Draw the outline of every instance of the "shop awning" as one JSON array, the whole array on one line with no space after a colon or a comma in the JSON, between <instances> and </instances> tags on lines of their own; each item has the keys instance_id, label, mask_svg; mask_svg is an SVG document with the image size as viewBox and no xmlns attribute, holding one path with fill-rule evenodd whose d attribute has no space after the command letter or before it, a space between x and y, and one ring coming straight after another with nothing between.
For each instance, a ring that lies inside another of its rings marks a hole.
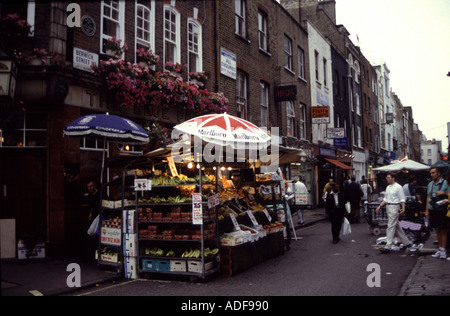
<instances>
[{"instance_id":1,"label":"shop awning","mask_svg":"<svg viewBox=\"0 0 450 316\"><path fill-rule=\"evenodd\" d=\"M354 170L354 168L343 163L335 159L329 158L324 158L324 159L340 168L344 169L345 170Z\"/></svg>"}]
</instances>

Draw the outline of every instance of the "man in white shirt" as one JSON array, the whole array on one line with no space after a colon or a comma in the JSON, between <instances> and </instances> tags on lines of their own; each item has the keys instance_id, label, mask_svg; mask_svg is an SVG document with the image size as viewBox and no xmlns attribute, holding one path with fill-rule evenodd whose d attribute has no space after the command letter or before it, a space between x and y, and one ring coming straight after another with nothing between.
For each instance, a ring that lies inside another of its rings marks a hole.
<instances>
[{"instance_id":1,"label":"man in white shirt","mask_svg":"<svg viewBox=\"0 0 450 316\"><path fill-rule=\"evenodd\" d=\"M309 193L307 188L305 184L301 182L299 177L295 176L293 179L293 192L287 192L290 194L287 200L291 200L291 203L293 207L295 204L295 193ZM304 225L304 207L302 206L295 206L298 210L297 214L298 218L298 224L300 225Z\"/></svg>"},{"instance_id":2,"label":"man in white shirt","mask_svg":"<svg viewBox=\"0 0 450 316\"><path fill-rule=\"evenodd\" d=\"M377 213L386 204L386 211L388 218L388 226L386 234L387 239L387 243L385 247L379 251L383 253L390 253L391 247L396 234L405 247L409 246L411 242L407 237L402 228L398 220L400 216L405 213L405 197L402 186L396 183L395 175L389 172L386 177L388 184L386 191L385 197L378 207L376 209Z\"/></svg>"}]
</instances>

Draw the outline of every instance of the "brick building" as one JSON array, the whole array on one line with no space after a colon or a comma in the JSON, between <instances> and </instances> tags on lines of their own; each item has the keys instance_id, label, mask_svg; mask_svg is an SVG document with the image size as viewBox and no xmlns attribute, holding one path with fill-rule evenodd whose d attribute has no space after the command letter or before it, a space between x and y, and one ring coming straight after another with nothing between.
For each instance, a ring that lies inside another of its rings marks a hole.
<instances>
[{"instance_id":1,"label":"brick building","mask_svg":"<svg viewBox=\"0 0 450 316\"><path fill-rule=\"evenodd\" d=\"M216 64L215 27L216 3L211 1L86 1L78 3L79 7L69 10L66 2L27 2L0 4L1 16L5 17L9 14L18 14L32 25L32 34L17 38L16 34L9 34L11 41L1 40L2 55L12 60L15 54L32 54L34 47L54 53L62 60L56 65L49 60L36 66L25 63L18 65L16 91L13 98L1 98L2 138L0 150L0 174L1 184L8 192L1 197L2 218L14 218L16 222L16 236L29 242L48 241L47 255L61 254L68 250L75 253L79 250L86 226L88 210L81 199L86 183L92 179L99 179L102 155L103 142L63 138L62 133L64 126L82 115L107 112L128 117L142 125L154 121L168 127L195 116L194 112L175 107L161 109L152 116L143 108L118 106L113 94L106 88L104 79L91 75L90 62L110 59L103 49L103 43L114 36L127 44L129 49L120 58L134 63L137 59L136 49L143 47L150 49L161 57L155 68L156 72L164 70L165 62L179 63L188 65L189 72L205 72L209 78L203 88L212 91L219 86L215 74ZM108 145L108 152L111 157L120 151L121 147ZM67 26L81 16L81 26ZM79 61L78 56L85 56L86 67ZM189 80L187 71L183 76L184 82Z\"/></svg>"}]
</instances>

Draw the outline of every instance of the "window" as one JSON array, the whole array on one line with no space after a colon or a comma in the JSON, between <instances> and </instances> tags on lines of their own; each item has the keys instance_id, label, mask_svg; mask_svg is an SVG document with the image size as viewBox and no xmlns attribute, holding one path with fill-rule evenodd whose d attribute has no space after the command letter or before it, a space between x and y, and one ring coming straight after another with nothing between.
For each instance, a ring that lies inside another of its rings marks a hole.
<instances>
[{"instance_id":1,"label":"window","mask_svg":"<svg viewBox=\"0 0 450 316\"><path fill-rule=\"evenodd\" d=\"M353 123L352 126L352 131L353 131L352 133L353 137L351 138L353 138L352 142L353 146L356 146L356 134L355 136L356 131Z\"/></svg>"},{"instance_id":2,"label":"window","mask_svg":"<svg viewBox=\"0 0 450 316\"><path fill-rule=\"evenodd\" d=\"M247 75L241 71L238 71L237 76L237 81L236 79L237 87L236 95L237 99L236 101L237 109L237 116L244 119L247 119L247 84L248 80L247 79Z\"/></svg>"},{"instance_id":3,"label":"window","mask_svg":"<svg viewBox=\"0 0 450 316\"><path fill-rule=\"evenodd\" d=\"M317 51L314 52L315 58L315 77L316 81L319 81L319 55Z\"/></svg>"},{"instance_id":4,"label":"window","mask_svg":"<svg viewBox=\"0 0 450 316\"><path fill-rule=\"evenodd\" d=\"M269 125L269 86L267 83L261 82L260 85L260 93L261 113L261 127L268 127Z\"/></svg>"},{"instance_id":5,"label":"window","mask_svg":"<svg viewBox=\"0 0 450 316\"><path fill-rule=\"evenodd\" d=\"M180 62L180 15L178 11L169 5L165 5L164 12L164 63L168 62L175 63Z\"/></svg>"},{"instance_id":6,"label":"window","mask_svg":"<svg viewBox=\"0 0 450 316\"><path fill-rule=\"evenodd\" d=\"M305 79L305 75L304 58L304 51L299 46L298 51L298 67L299 71L298 76L303 79Z\"/></svg>"},{"instance_id":7,"label":"window","mask_svg":"<svg viewBox=\"0 0 450 316\"><path fill-rule=\"evenodd\" d=\"M259 48L267 52L268 51L267 42L267 15L259 10L258 15L258 34Z\"/></svg>"},{"instance_id":8,"label":"window","mask_svg":"<svg viewBox=\"0 0 450 316\"><path fill-rule=\"evenodd\" d=\"M201 25L196 20L192 19L188 19L188 66L189 72L202 72L202 61L201 57L202 39Z\"/></svg>"},{"instance_id":9,"label":"window","mask_svg":"<svg viewBox=\"0 0 450 316\"><path fill-rule=\"evenodd\" d=\"M292 42L290 38L286 36L284 38L284 49L285 59L285 63L284 67L289 70L293 71L293 67L292 54L293 56L292 47Z\"/></svg>"},{"instance_id":10,"label":"window","mask_svg":"<svg viewBox=\"0 0 450 316\"><path fill-rule=\"evenodd\" d=\"M359 125L357 128L357 141L358 147L360 147L361 149L362 145L362 141L361 128Z\"/></svg>"},{"instance_id":11,"label":"window","mask_svg":"<svg viewBox=\"0 0 450 316\"><path fill-rule=\"evenodd\" d=\"M431 156L432 154L432 153L431 149L427 149L427 156Z\"/></svg>"},{"instance_id":12,"label":"window","mask_svg":"<svg viewBox=\"0 0 450 316\"><path fill-rule=\"evenodd\" d=\"M295 112L294 108L293 101L287 101L286 104L287 125L287 135L295 137L294 129L295 123Z\"/></svg>"},{"instance_id":13,"label":"window","mask_svg":"<svg viewBox=\"0 0 450 316\"><path fill-rule=\"evenodd\" d=\"M357 115L361 115L361 104L360 104L361 102L360 97L358 93L355 93L355 103L356 111Z\"/></svg>"},{"instance_id":14,"label":"window","mask_svg":"<svg viewBox=\"0 0 450 316\"><path fill-rule=\"evenodd\" d=\"M300 107L299 126L299 138L302 139L306 139L306 105L300 103Z\"/></svg>"},{"instance_id":15,"label":"window","mask_svg":"<svg viewBox=\"0 0 450 316\"><path fill-rule=\"evenodd\" d=\"M325 88L327 85L327 61L324 57L323 59L323 67L324 83Z\"/></svg>"},{"instance_id":16,"label":"window","mask_svg":"<svg viewBox=\"0 0 450 316\"><path fill-rule=\"evenodd\" d=\"M355 78L354 76L355 80L356 83L360 83L360 67L358 62L356 61L354 62Z\"/></svg>"},{"instance_id":17,"label":"window","mask_svg":"<svg viewBox=\"0 0 450 316\"><path fill-rule=\"evenodd\" d=\"M124 17L125 1L106 1L106 0L102 2L101 37L100 50L103 54L103 44L109 39L113 37L117 38L118 40L122 40L122 46L124 39Z\"/></svg>"},{"instance_id":18,"label":"window","mask_svg":"<svg viewBox=\"0 0 450 316\"><path fill-rule=\"evenodd\" d=\"M0 131L0 147L30 147L39 148L46 147L47 143L47 120L46 113L42 112L33 112L26 111L22 112L19 112L9 116L9 120L14 120L16 127L12 128L3 127Z\"/></svg>"},{"instance_id":19,"label":"window","mask_svg":"<svg viewBox=\"0 0 450 316\"><path fill-rule=\"evenodd\" d=\"M245 0L235 0L235 33L245 38L246 37L245 20L245 11L246 9Z\"/></svg>"},{"instance_id":20,"label":"window","mask_svg":"<svg viewBox=\"0 0 450 316\"><path fill-rule=\"evenodd\" d=\"M136 36L136 49L145 48L150 50L154 50L154 11L153 7L154 3L153 1L149 1L137 0L136 13L136 28L135 32Z\"/></svg>"}]
</instances>

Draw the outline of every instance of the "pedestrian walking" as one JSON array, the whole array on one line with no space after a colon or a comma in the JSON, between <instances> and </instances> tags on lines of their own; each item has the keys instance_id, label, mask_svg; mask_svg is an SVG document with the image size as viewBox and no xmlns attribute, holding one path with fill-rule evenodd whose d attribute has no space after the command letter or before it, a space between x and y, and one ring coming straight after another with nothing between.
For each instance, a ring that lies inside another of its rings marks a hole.
<instances>
[{"instance_id":1,"label":"pedestrian walking","mask_svg":"<svg viewBox=\"0 0 450 316\"><path fill-rule=\"evenodd\" d=\"M345 194L346 201L349 201L351 206L350 221L352 223L359 223L360 221L360 216L361 198L363 197L363 193L360 184L356 182L356 178L353 176L351 177L351 181L350 183L346 185L344 194Z\"/></svg>"},{"instance_id":2,"label":"pedestrian walking","mask_svg":"<svg viewBox=\"0 0 450 316\"><path fill-rule=\"evenodd\" d=\"M329 214L329 218L331 223L331 230L332 232L333 244L339 243L340 239L339 237L345 212L345 198L343 192L340 191L340 184L332 184L330 192L327 195L326 206L328 210Z\"/></svg>"},{"instance_id":3,"label":"pedestrian walking","mask_svg":"<svg viewBox=\"0 0 450 316\"><path fill-rule=\"evenodd\" d=\"M90 209L88 217L89 218L90 226L95 221L97 216L99 216L101 203L101 196L96 181L92 180L87 183L87 190L88 192L87 201ZM98 235L96 234L90 235L86 234L85 237L84 258L88 260L93 260L95 257L95 251L98 247Z\"/></svg>"},{"instance_id":4,"label":"pedestrian walking","mask_svg":"<svg viewBox=\"0 0 450 316\"><path fill-rule=\"evenodd\" d=\"M307 189L305 184L301 181L299 177L295 176L293 180L294 180L294 202L295 200L295 193L300 193L305 194L303 193L308 193L308 189ZM298 221L297 219L297 224L301 225L305 225L304 214L305 210L304 205L296 205L297 211L297 215Z\"/></svg>"},{"instance_id":5,"label":"pedestrian walking","mask_svg":"<svg viewBox=\"0 0 450 316\"><path fill-rule=\"evenodd\" d=\"M371 200L372 188L368 182L367 179L363 178L361 182L361 189L363 193L362 199L362 203L366 202Z\"/></svg>"},{"instance_id":6,"label":"pedestrian walking","mask_svg":"<svg viewBox=\"0 0 450 316\"><path fill-rule=\"evenodd\" d=\"M430 168L430 174L432 179L429 183L427 189L427 199L425 216L429 217L430 227L435 229L438 241L438 249L435 254L432 255L433 258L439 258L444 259L447 257L446 250L447 238L448 220L446 215L447 213L447 207L444 200L448 195L446 194L450 189L447 182L441 177L441 173L438 168Z\"/></svg>"},{"instance_id":7,"label":"pedestrian walking","mask_svg":"<svg viewBox=\"0 0 450 316\"><path fill-rule=\"evenodd\" d=\"M388 184L386 189L386 193L384 199L376 209L377 214L383 206L386 205L386 211L388 218L388 225L386 233L387 241L385 247L380 250L383 253L390 253L394 237L397 236L405 247L409 247L412 243L408 238L400 225L399 221L399 217L405 213L405 196L401 185L396 182L395 174L391 173L387 173L386 180Z\"/></svg>"}]
</instances>

